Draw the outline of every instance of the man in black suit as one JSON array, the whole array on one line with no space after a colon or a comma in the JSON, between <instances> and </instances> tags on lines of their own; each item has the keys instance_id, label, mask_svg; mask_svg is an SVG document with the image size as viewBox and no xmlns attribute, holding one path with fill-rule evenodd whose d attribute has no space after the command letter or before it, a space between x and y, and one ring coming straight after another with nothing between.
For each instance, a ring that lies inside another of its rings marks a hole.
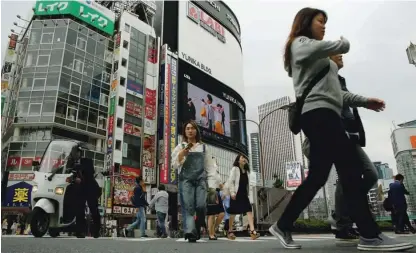
<instances>
[{"instance_id":1,"label":"man in black suit","mask_svg":"<svg viewBox=\"0 0 416 253\"><path fill-rule=\"evenodd\" d=\"M85 238L86 227L85 210L85 203L87 203L94 223L92 234L94 238L99 238L101 224L100 223L100 216L98 208L98 199L101 194L100 190L101 190L96 180L94 175L95 173L92 159L88 158L82 158L76 159L76 158L80 157L80 151L78 150L79 154L71 156L75 158L75 163L73 167L77 169L77 177L74 182L78 185L77 204L77 216L76 214L77 236L79 238Z\"/></svg>"}]
</instances>

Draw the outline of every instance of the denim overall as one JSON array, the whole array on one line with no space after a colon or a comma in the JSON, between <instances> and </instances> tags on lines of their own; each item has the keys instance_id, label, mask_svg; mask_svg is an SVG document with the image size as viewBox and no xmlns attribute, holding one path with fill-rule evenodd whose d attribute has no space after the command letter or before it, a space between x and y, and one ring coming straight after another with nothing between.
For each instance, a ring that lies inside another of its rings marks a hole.
<instances>
[{"instance_id":1,"label":"denim overall","mask_svg":"<svg viewBox=\"0 0 416 253\"><path fill-rule=\"evenodd\" d=\"M203 145L203 152L189 152L179 175L179 180L181 185L185 212L184 220L186 224L185 229L185 234L192 234L199 239L199 231L205 220L206 212L207 181L207 177L205 169L205 145ZM193 219L195 214L197 216L197 220Z\"/></svg>"}]
</instances>

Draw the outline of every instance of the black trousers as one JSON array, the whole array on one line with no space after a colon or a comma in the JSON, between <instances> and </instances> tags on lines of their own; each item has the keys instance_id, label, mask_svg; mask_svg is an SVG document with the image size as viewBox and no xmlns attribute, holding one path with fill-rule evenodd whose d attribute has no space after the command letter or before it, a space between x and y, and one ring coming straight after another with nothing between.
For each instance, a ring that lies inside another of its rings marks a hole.
<instances>
[{"instance_id":1,"label":"black trousers","mask_svg":"<svg viewBox=\"0 0 416 253\"><path fill-rule=\"evenodd\" d=\"M407 226L409 230L413 231L414 229L412 225L411 224L409 217L407 213L407 206L403 206L405 207L396 208L395 213L397 217L396 231L404 231L406 226Z\"/></svg>"},{"instance_id":2,"label":"black trousers","mask_svg":"<svg viewBox=\"0 0 416 253\"><path fill-rule=\"evenodd\" d=\"M362 180L362 164L357 154L357 150L354 143L349 140L346 134L339 115L332 110L324 108L319 108L303 114L301 120L302 129L310 141L310 164L308 177L297 189L294 193L289 203L277 224L280 229L287 231L292 230L293 224L299 216L302 211L308 206L320 188L324 186L327 180L333 164L335 164L344 193L345 199L350 210L351 217L356 224L361 235L366 238L376 238L380 233L379 227L372 217L367 201L367 197Z\"/></svg>"},{"instance_id":3,"label":"black trousers","mask_svg":"<svg viewBox=\"0 0 416 253\"><path fill-rule=\"evenodd\" d=\"M87 188L83 188L85 189L82 193L77 196L79 196L77 208L76 222L77 228L78 233L86 233L86 224L85 213L86 203L88 205L93 222L93 226L92 233L94 235L99 235L101 224L100 216L98 208L98 199L97 194L94 194L95 191Z\"/></svg>"}]
</instances>

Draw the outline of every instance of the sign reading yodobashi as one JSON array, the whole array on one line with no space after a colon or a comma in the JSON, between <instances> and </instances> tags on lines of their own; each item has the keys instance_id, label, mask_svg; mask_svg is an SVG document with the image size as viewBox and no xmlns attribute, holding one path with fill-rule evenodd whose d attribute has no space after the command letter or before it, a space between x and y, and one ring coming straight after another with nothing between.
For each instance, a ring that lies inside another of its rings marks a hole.
<instances>
[{"instance_id":1,"label":"sign reading yodobashi","mask_svg":"<svg viewBox=\"0 0 416 253\"><path fill-rule=\"evenodd\" d=\"M113 35L114 31L115 14L111 11L103 6L99 4L94 1L88 0L71 0L67 1L57 0L53 1L41 0L37 0L34 9L34 15L62 15L69 14L89 24L110 35Z\"/></svg>"}]
</instances>

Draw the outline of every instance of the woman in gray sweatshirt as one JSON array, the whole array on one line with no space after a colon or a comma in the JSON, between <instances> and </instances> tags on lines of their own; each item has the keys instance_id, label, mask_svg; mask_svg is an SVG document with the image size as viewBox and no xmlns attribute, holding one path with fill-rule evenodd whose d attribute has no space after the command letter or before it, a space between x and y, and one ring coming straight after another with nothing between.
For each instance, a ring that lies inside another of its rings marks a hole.
<instances>
[{"instance_id":1,"label":"woman in gray sweatshirt","mask_svg":"<svg viewBox=\"0 0 416 253\"><path fill-rule=\"evenodd\" d=\"M392 251L409 249L414 246L409 243L400 243L382 234L377 224L372 217L367 201L367 196L362 183L362 163L359 158L354 143L349 140L341 120L341 112L344 104L358 107L363 107L377 111L382 111L385 107L384 101L374 98L367 98L347 92L342 90L338 79L338 66L328 58L333 55L349 53L350 45L349 41L342 37L337 41L323 41L327 16L324 11L311 8L304 8L297 13L285 48L284 63L286 69L293 80L296 97L301 97L304 91L313 78L321 71L329 65L329 71L313 88L306 98L303 106L301 120L301 128L310 141L310 164L308 177L296 190L280 219L268 230L277 237L285 248L292 249L298 249L302 247L293 241L291 234L293 224L302 212L310 203L320 188L324 186L328 178L332 165L335 164L352 218L356 223L361 235L358 250L383 250Z\"/></svg>"}]
</instances>

